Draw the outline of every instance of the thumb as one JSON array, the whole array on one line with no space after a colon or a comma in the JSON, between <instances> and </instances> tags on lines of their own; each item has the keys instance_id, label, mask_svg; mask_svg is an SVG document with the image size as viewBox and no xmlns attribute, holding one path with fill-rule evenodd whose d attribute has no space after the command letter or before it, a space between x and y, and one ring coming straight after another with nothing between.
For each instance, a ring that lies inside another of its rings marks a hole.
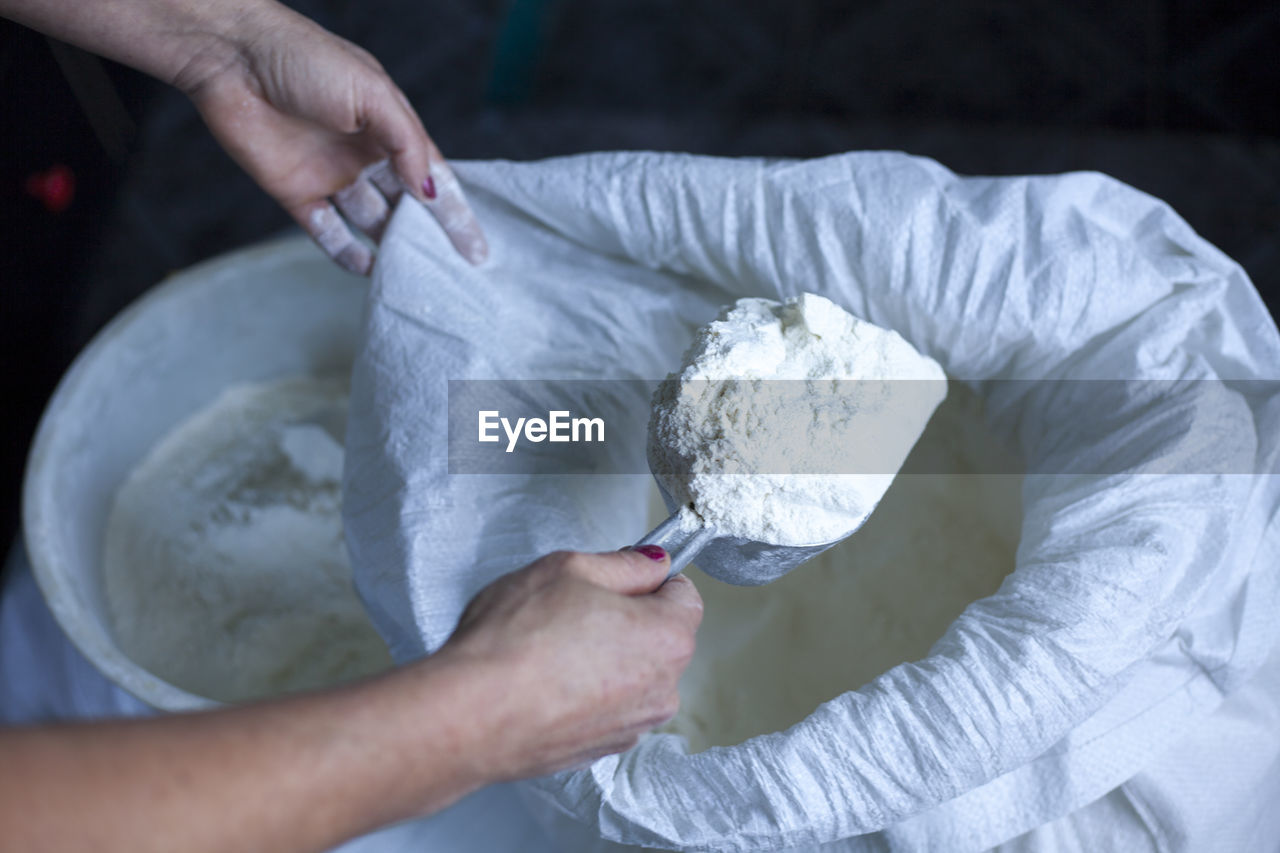
<instances>
[{"instance_id":1,"label":"thumb","mask_svg":"<svg viewBox=\"0 0 1280 853\"><path fill-rule=\"evenodd\" d=\"M584 579L617 593L628 595L643 595L655 591L666 581L670 566L669 555L659 546L645 545L613 552L586 555L578 563L578 572Z\"/></svg>"}]
</instances>

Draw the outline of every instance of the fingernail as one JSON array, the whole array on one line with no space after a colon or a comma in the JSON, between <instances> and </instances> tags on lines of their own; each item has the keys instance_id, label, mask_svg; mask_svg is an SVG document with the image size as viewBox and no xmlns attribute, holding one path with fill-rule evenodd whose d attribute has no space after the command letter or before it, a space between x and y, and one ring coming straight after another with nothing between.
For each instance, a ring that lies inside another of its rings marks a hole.
<instances>
[{"instance_id":1,"label":"fingernail","mask_svg":"<svg viewBox=\"0 0 1280 853\"><path fill-rule=\"evenodd\" d=\"M635 551L642 554L652 560L657 561L661 561L665 559L667 555L665 551L662 547L655 545L641 545L634 548Z\"/></svg>"},{"instance_id":2,"label":"fingernail","mask_svg":"<svg viewBox=\"0 0 1280 853\"><path fill-rule=\"evenodd\" d=\"M433 177L428 175L423 183L422 189L425 196L428 200L435 200L437 193Z\"/></svg>"}]
</instances>

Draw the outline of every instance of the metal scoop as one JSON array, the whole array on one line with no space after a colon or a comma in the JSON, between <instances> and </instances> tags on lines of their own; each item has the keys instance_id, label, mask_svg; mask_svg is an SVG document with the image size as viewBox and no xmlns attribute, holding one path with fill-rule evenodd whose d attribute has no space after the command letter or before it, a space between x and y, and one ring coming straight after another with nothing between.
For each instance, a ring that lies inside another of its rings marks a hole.
<instances>
[{"instance_id":1,"label":"metal scoop","mask_svg":"<svg viewBox=\"0 0 1280 853\"><path fill-rule=\"evenodd\" d=\"M697 557L699 567L707 574L724 582L741 586L764 585L780 578L807 560L828 549L857 530L830 542L793 546L774 545L736 537L719 536L714 527L705 523L694 529L683 529L679 516L681 508L659 483L659 492L671 515L641 539L636 545L658 545L669 553L671 561L670 577L680 573Z\"/></svg>"}]
</instances>

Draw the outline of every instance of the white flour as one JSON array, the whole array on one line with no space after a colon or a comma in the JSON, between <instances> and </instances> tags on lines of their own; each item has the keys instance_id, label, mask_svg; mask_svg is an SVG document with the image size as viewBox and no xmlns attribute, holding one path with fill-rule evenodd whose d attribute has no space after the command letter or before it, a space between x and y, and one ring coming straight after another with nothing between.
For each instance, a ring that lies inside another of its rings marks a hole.
<instances>
[{"instance_id":1,"label":"white flour","mask_svg":"<svg viewBox=\"0 0 1280 853\"><path fill-rule=\"evenodd\" d=\"M991 593L1014 567L1021 517L1021 475L994 473L1019 470L1019 461L983 425L980 400L964 386L956 386L936 414L872 516L854 536L764 588L730 586L691 570L706 605L695 656L681 683L680 714L664 729L684 735L695 753L713 745L733 745L756 735L783 730L809 715L823 702L861 686L898 663L923 658L967 604Z\"/></svg>"},{"instance_id":2,"label":"white flour","mask_svg":"<svg viewBox=\"0 0 1280 853\"><path fill-rule=\"evenodd\" d=\"M106 532L104 571L107 600L117 641L128 656L160 677L199 695L230 702L329 684L389 667L389 653L370 623L351 583L339 509L347 396L345 380L298 379L236 386L167 435L129 476L116 495Z\"/></svg>"},{"instance_id":3,"label":"white flour","mask_svg":"<svg viewBox=\"0 0 1280 853\"><path fill-rule=\"evenodd\" d=\"M683 514L688 523L698 523L693 513L725 535L784 545L814 544L838 539L858 527L875 507L946 391L945 375L937 363L919 353L895 332L859 320L822 296L804 294L783 304L765 299L742 299L698 332L679 372L668 377L656 392L649 439L650 464L660 483L679 504L693 506Z\"/></svg>"}]
</instances>

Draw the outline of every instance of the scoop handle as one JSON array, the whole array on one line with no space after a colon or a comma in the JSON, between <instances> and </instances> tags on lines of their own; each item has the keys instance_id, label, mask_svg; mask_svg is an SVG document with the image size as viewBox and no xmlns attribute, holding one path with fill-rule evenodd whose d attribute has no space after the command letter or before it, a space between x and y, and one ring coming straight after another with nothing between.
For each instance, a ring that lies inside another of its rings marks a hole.
<instances>
[{"instance_id":1,"label":"scoop handle","mask_svg":"<svg viewBox=\"0 0 1280 853\"><path fill-rule=\"evenodd\" d=\"M680 522L678 514L673 514L638 541L636 545L659 545L670 555L671 565L668 578L682 572L689 564L715 537L715 529L705 524L692 530L685 528Z\"/></svg>"}]
</instances>

